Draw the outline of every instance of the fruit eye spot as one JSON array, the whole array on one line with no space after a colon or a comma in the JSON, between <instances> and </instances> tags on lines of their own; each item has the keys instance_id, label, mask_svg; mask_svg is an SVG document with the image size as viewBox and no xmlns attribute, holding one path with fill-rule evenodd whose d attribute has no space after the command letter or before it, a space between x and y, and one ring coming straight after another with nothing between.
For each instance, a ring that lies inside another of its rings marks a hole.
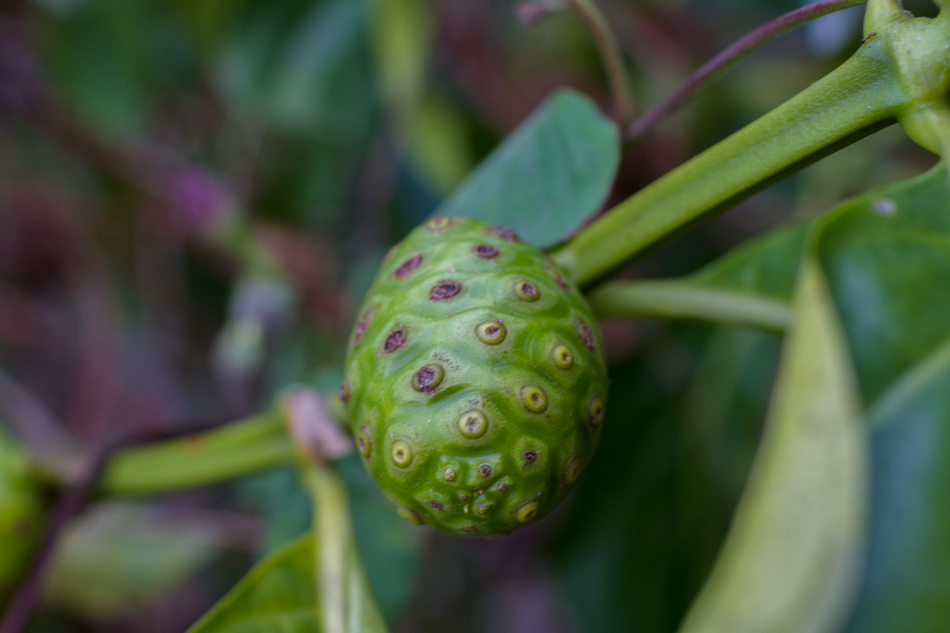
<instances>
[{"instance_id":1,"label":"fruit eye spot","mask_svg":"<svg viewBox=\"0 0 950 633\"><path fill-rule=\"evenodd\" d=\"M580 474L580 464L577 457L573 456L563 472L564 485L569 486L576 482Z\"/></svg>"},{"instance_id":2,"label":"fruit eye spot","mask_svg":"<svg viewBox=\"0 0 950 633\"><path fill-rule=\"evenodd\" d=\"M457 478L457 472L453 467L449 466L444 469L443 474L443 479L448 482L454 482Z\"/></svg>"},{"instance_id":3,"label":"fruit eye spot","mask_svg":"<svg viewBox=\"0 0 950 633\"><path fill-rule=\"evenodd\" d=\"M409 444L402 440L397 440L392 444L391 453L392 460L395 465L401 468L405 468L412 464L413 458L412 450Z\"/></svg>"},{"instance_id":4,"label":"fruit eye spot","mask_svg":"<svg viewBox=\"0 0 950 633\"><path fill-rule=\"evenodd\" d=\"M389 333L383 347L383 353L391 353L398 349L403 347L406 345L407 337L407 332L406 328L401 327L395 329Z\"/></svg>"},{"instance_id":5,"label":"fruit eye spot","mask_svg":"<svg viewBox=\"0 0 950 633\"><path fill-rule=\"evenodd\" d=\"M450 226L451 222L449 218L445 216L436 216L429 220L427 224L428 228L432 231L437 232Z\"/></svg>"},{"instance_id":6,"label":"fruit eye spot","mask_svg":"<svg viewBox=\"0 0 950 633\"><path fill-rule=\"evenodd\" d=\"M429 505L433 508L438 511L442 511L444 508L443 504L435 500L431 500L430 502L429 500Z\"/></svg>"},{"instance_id":7,"label":"fruit eye spot","mask_svg":"<svg viewBox=\"0 0 950 633\"><path fill-rule=\"evenodd\" d=\"M527 409L534 413L540 413L545 411L548 406L548 399L545 391L541 387L533 386L526 386L521 389L522 402Z\"/></svg>"},{"instance_id":8,"label":"fruit eye spot","mask_svg":"<svg viewBox=\"0 0 950 633\"><path fill-rule=\"evenodd\" d=\"M554 362L557 367L561 369L568 369L572 367L573 363L573 355L567 347L563 345L559 345L554 349L553 356Z\"/></svg>"},{"instance_id":9,"label":"fruit eye spot","mask_svg":"<svg viewBox=\"0 0 950 633\"><path fill-rule=\"evenodd\" d=\"M369 322L372 309L370 308L363 313L358 320L354 331L353 342L353 346L359 345L362 337L369 328Z\"/></svg>"},{"instance_id":10,"label":"fruit eye spot","mask_svg":"<svg viewBox=\"0 0 950 633\"><path fill-rule=\"evenodd\" d=\"M422 525L423 521L421 517L415 512L411 510L401 507L397 507L397 513L402 517L408 521L416 525Z\"/></svg>"},{"instance_id":11,"label":"fruit eye spot","mask_svg":"<svg viewBox=\"0 0 950 633\"><path fill-rule=\"evenodd\" d=\"M492 508L492 503L482 503L477 506L478 513L482 515L487 515Z\"/></svg>"},{"instance_id":12,"label":"fruit eye spot","mask_svg":"<svg viewBox=\"0 0 950 633\"><path fill-rule=\"evenodd\" d=\"M415 254L400 265L393 274L394 277L401 280L405 279L420 266L423 260L423 254Z\"/></svg>"},{"instance_id":13,"label":"fruit eye spot","mask_svg":"<svg viewBox=\"0 0 950 633\"><path fill-rule=\"evenodd\" d=\"M593 334L589 326L582 320L578 320L577 325L577 331L583 344L586 346L589 351L594 352L595 350L595 342Z\"/></svg>"},{"instance_id":14,"label":"fruit eye spot","mask_svg":"<svg viewBox=\"0 0 950 633\"><path fill-rule=\"evenodd\" d=\"M487 228L487 233L492 236L509 242L517 242L519 239L515 231L509 227L496 226Z\"/></svg>"},{"instance_id":15,"label":"fruit eye spot","mask_svg":"<svg viewBox=\"0 0 950 633\"><path fill-rule=\"evenodd\" d=\"M357 446L359 453L368 459L371 458L373 443L369 431L365 426L360 426L360 432L357 438Z\"/></svg>"},{"instance_id":16,"label":"fruit eye spot","mask_svg":"<svg viewBox=\"0 0 950 633\"><path fill-rule=\"evenodd\" d=\"M427 365L418 370L414 375L411 384L416 391L428 393L432 393L441 383L444 377L444 369L439 365Z\"/></svg>"},{"instance_id":17,"label":"fruit eye spot","mask_svg":"<svg viewBox=\"0 0 950 633\"><path fill-rule=\"evenodd\" d=\"M551 276L562 290L569 290L569 285L567 281L561 273L552 269L548 271Z\"/></svg>"},{"instance_id":18,"label":"fruit eye spot","mask_svg":"<svg viewBox=\"0 0 950 633\"><path fill-rule=\"evenodd\" d=\"M522 523L525 523L530 521L536 517L539 509L539 502L533 501L521 507L518 511L516 515L517 520Z\"/></svg>"},{"instance_id":19,"label":"fruit eye spot","mask_svg":"<svg viewBox=\"0 0 950 633\"><path fill-rule=\"evenodd\" d=\"M463 436L469 439L476 439L483 436L487 432L488 424L487 418L481 411L473 410L465 413L460 416L458 423L459 430Z\"/></svg>"},{"instance_id":20,"label":"fruit eye spot","mask_svg":"<svg viewBox=\"0 0 950 633\"><path fill-rule=\"evenodd\" d=\"M519 299L528 302L534 302L540 298L540 292L534 284L526 281L521 281L516 284L515 288L515 292Z\"/></svg>"},{"instance_id":21,"label":"fruit eye spot","mask_svg":"<svg viewBox=\"0 0 950 633\"><path fill-rule=\"evenodd\" d=\"M338 394L340 399L344 404L348 403L351 395L349 379L345 377L339 389Z\"/></svg>"},{"instance_id":22,"label":"fruit eye spot","mask_svg":"<svg viewBox=\"0 0 950 633\"><path fill-rule=\"evenodd\" d=\"M476 333L478 337L484 344L495 345L499 344L505 340L507 334L506 329L502 323L498 321L491 321L480 324L476 329Z\"/></svg>"},{"instance_id":23,"label":"fruit eye spot","mask_svg":"<svg viewBox=\"0 0 950 633\"><path fill-rule=\"evenodd\" d=\"M529 463L534 463L537 459L537 453L532 450L526 450L523 455L525 461Z\"/></svg>"},{"instance_id":24,"label":"fruit eye spot","mask_svg":"<svg viewBox=\"0 0 950 633\"><path fill-rule=\"evenodd\" d=\"M490 476L492 472L492 467L488 464L481 464L478 468L478 473L481 477L486 478Z\"/></svg>"},{"instance_id":25,"label":"fruit eye spot","mask_svg":"<svg viewBox=\"0 0 950 633\"><path fill-rule=\"evenodd\" d=\"M603 402L599 397L595 397L590 404L589 413L588 424L591 430L597 427L603 420L605 409Z\"/></svg>"},{"instance_id":26,"label":"fruit eye spot","mask_svg":"<svg viewBox=\"0 0 950 633\"><path fill-rule=\"evenodd\" d=\"M486 259L491 259L495 257L499 254L499 250L497 247L485 244L479 244L473 247L473 253L479 257Z\"/></svg>"},{"instance_id":27,"label":"fruit eye spot","mask_svg":"<svg viewBox=\"0 0 950 633\"><path fill-rule=\"evenodd\" d=\"M462 284L459 282L447 280L442 280L430 290L430 301L445 300L449 300L459 294L462 288Z\"/></svg>"}]
</instances>

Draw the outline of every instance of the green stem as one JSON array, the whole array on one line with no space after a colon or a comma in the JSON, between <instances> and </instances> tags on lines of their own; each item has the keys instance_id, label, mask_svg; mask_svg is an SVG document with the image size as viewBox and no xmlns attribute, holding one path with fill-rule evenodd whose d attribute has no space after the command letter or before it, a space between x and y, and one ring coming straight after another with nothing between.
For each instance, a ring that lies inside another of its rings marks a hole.
<instances>
[{"instance_id":1,"label":"green stem","mask_svg":"<svg viewBox=\"0 0 950 633\"><path fill-rule=\"evenodd\" d=\"M315 502L314 526L316 531L318 582L318 603L321 607L321 630L327 633L346 633L346 551L351 545L348 516L349 511L345 488L339 477L323 464L315 464L307 469L307 482Z\"/></svg>"},{"instance_id":2,"label":"green stem","mask_svg":"<svg viewBox=\"0 0 950 633\"><path fill-rule=\"evenodd\" d=\"M620 49L607 21L593 0L569 0L570 6L586 23L593 36L603 61L610 86L613 102L614 118L621 127L625 125L632 119L633 107L631 99L632 92L623 63Z\"/></svg>"},{"instance_id":3,"label":"green stem","mask_svg":"<svg viewBox=\"0 0 950 633\"><path fill-rule=\"evenodd\" d=\"M294 446L279 415L267 414L232 423L224 427L187 437L121 451L111 459L102 476L98 492L105 495L137 495L167 492L221 482L257 471L297 462Z\"/></svg>"},{"instance_id":4,"label":"green stem","mask_svg":"<svg viewBox=\"0 0 950 633\"><path fill-rule=\"evenodd\" d=\"M586 285L607 274L622 264L709 213L720 210L761 188L771 178L804 164L822 151L836 144L850 142L859 134L895 116L905 98L894 76L891 60L864 45L854 56L829 75L790 100L645 188L598 219L552 255L558 263L579 285Z\"/></svg>"},{"instance_id":5,"label":"green stem","mask_svg":"<svg viewBox=\"0 0 950 633\"><path fill-rule=\"evenodd\" d=\"M784 332L790 326L792 314L790 306L786 303L759 295L748 293L699 287L687 281L639 281L635 282L616 282L599 287L590 294L588 298L595 313L602 318L617 318L646 317L699 320L722 324L757 328L777 332Z\"/></svg>"},{"instance_id":6,"label":"green stem","mask_svg":"<svg viewBox=\"0 0 950 633\"><path fill-rule=\"evenodd\" d=\"M314 502L314 522L318 576L318 602L320 606L321 630L325 633L346 633L352 631L362 631L366 633L387 633L387 627L375 601L357 548L350 518L347 491L343 482L329 464L318 462L307 466L304 477Z\"/></svg>"}]
</instances>

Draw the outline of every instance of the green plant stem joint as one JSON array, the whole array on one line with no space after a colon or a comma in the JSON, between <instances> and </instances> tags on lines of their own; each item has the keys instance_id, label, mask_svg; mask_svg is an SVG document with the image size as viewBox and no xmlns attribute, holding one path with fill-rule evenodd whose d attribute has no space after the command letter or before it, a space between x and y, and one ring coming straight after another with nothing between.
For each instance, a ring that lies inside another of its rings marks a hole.
<instances>
[{"instance_id":1,"label":"green plant stem joint","mask_svg":"<svg viewBox=\"0 0 950 633\"><path fill-rule=\"evenodd\" d=\"M512 231L470 219L439 217L418 228L390 252L362 306L350 340L345 368L346 406L353 434L369 449L359 451L370 473L406 520L459 534L497 537L546 515L564 496L592 457L600 432L607 381L602 342L593 313L580 292L542 252L520 241Z\"/></svg>"},{"instance_id":2,"label":"green plant stem joint","mask_svg":"<svg viewBox=\"0 0 950 633\"><path fill-rule=\"evenodd\" d=\"M900 3L893 0L870 0L865 18L865 46L890 61L899 86L904 95L904 102L897 115L902 126L910 138L930 151L946 155L950 147L950 110L947 100L950 95L950 13L945 6L936 18L917 18L902 9Z\"/></svg>"}]
</instances>

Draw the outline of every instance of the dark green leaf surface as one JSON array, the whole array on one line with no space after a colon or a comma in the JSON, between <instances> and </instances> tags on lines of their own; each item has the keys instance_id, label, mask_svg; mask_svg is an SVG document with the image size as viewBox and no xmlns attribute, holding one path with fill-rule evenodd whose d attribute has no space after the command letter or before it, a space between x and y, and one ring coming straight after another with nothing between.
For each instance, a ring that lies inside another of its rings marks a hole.
<instances>
[{"instance_id":1,"label":"dark green leaf surface","mask_svg":"<svg viewBox=\"0 0 950 633\"><path fill-rule=\"evenodd\" d=\"M491 224L509 226L524 240L540 248L552 246L578 228L599 206L607 196L619 164L619 143L617 130L613 123L603 116L589 100L572 91L565 90L557 93L500 145L441 207L437 213L448 216L468 216Z\"/></svg>"},{"instance_id":2,"label":"dark green leaf surface","mask_svg":"<svg viewBox=\"0 0 950 633\"><path fill-rule=\"evenodd\" d=\"M190 629L188 633L314 633L318 631L318 612L315 576L315 548L313 536L307 535L282 548L253 568L206 616Z\"/></svg>"}]
</instances>

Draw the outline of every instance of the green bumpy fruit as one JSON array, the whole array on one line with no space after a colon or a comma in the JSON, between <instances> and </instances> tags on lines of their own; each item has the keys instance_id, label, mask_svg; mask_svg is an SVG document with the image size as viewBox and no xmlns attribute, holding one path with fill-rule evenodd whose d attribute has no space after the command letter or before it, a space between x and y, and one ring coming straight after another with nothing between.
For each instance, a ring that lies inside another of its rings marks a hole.
<instances>
[{"instance_id":1,"label":"green bumpy fruit","mask_svg":"<svg viewBox=\"0 0 950 633\"><path fill-rule=\"evenodd\" d=\"M19 584L23 573L39 540L44 521L44 508L39 488L30 473L28 460L21 448L13 443L0 432L0 606L5 604Z\"/></svg>"},{"instance_id":2,"label":"green bumpy fruit","mask_svg":"<svg viewBox=\"0 0 950 633\"><path fill-rule=\"evenodd\" d=\"M519 240L511 230L469 219L438 217L419 227L389 253L361 309L351 338L340 395L344 401L357 447L370 474L406 520L455 533L488 536L504 535L549 513L561 500L591 459L600 433L606 397L607 377L601 337L593 314L585 299L544 254Z\"/></svg>"}]
</instances>

